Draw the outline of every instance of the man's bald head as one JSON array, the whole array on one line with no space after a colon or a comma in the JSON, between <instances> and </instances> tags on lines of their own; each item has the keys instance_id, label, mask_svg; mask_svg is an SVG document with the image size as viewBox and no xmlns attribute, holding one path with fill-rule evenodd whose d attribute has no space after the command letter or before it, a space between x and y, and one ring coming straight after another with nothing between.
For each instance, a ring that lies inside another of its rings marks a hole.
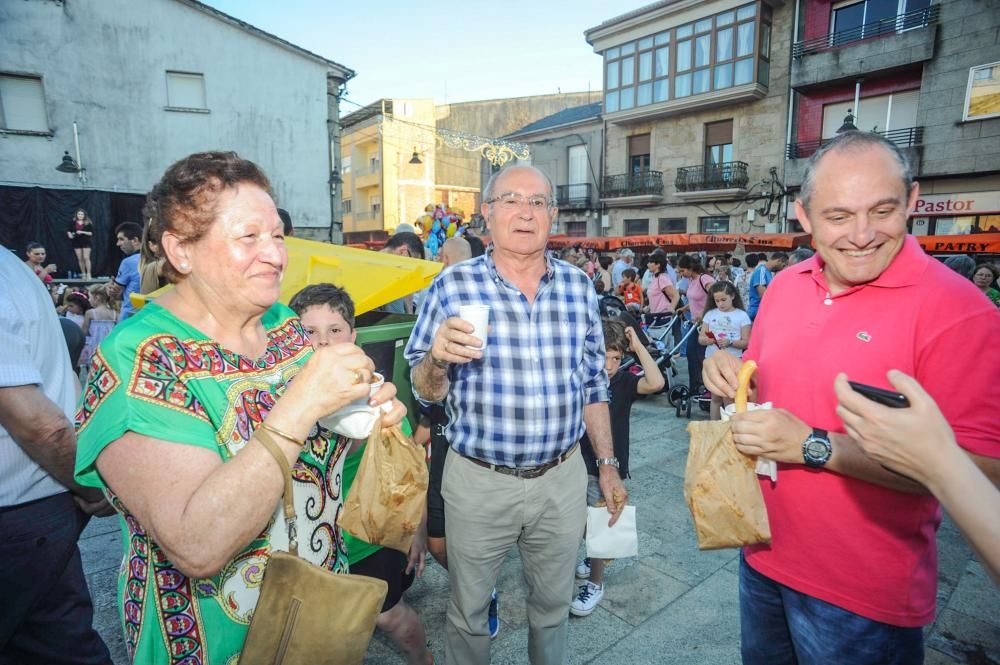
<instances>
[{"instance_id":1,"label":"man's bald head","mask_svg":"<svg viewBox=\"0 0 1000 665\"><path fill-rule=\"evenodd\" d=\"M440 252L442 263L446 267L465 260L472 258L472 252L471 247L467 240L461 237L452 237L445 242Z\"/></svg>"}]
</instances>

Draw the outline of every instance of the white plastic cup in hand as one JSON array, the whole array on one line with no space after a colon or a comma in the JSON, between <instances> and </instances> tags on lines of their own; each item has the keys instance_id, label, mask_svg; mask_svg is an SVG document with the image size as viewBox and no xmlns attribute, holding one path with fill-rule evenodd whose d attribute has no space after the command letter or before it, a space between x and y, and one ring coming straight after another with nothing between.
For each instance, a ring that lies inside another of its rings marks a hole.
<instances>
[{"instance_id":1,"label":"white plastic cup in hand","mask_svg":"<svg viewBox=\"0 0 1000 665\"><path fill-rule=\"evenodd\" d=\"M490 310L490 305L461 305L459 308L459 317L473 325L474 329L472 335L482 340L482 344L478 349L485 349L487 345L488 329Z\"/></svg>"},{"instance_id":2,"label":"white plastic cup in hand","mask_svg":"<svg viewBox=\"0 0 1000 665\"><path fill-rule=\"evenodd\" d=\"M378 373L373 373L370 384L369 396L357 399L334 413L319 420L320 424L325 428L353 439L362 439L368 437L378 416L378 411L369 405L368 401L384 385L384 377ZM384 412L389 413L392 408L392 402L386 402L381 407Z\"/></svg>"}]
</instances>

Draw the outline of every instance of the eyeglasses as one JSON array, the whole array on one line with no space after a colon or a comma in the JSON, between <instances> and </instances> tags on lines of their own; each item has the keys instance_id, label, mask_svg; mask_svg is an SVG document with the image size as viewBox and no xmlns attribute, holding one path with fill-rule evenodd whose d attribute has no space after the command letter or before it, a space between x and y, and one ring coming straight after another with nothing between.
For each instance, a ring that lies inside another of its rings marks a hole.
<instances>
[{"instance_id":1,"label":"eyeglasses","mask_svg":"<svg viewBox=\"0 0 1000 665\"><path fill-rule=\"evenodd\" d=\"M552 206L553 202L550 198L538 195L527 197L515 192L507 192L486 201L487 205L497 203L504 211L513 211L518 209L526 202L532 211L541 211Z\"/></svg>"}]
</instances>

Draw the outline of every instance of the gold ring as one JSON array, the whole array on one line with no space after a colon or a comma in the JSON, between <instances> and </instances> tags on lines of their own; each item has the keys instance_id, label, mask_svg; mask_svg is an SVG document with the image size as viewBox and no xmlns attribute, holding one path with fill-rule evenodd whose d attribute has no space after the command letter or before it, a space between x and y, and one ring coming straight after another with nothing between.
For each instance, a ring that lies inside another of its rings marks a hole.
<instances>
[{"instance_id":1,"label":"gold ring","mask_svg":"<svg viewBox=\"0 0 1000 665\"><path fill-rule=\"evenodd\" d=\"M355 372L354 370L354 384L356 384L361 383L362 377L363 376L361 372L356 370Z\"/></svg>"}]
</instances>

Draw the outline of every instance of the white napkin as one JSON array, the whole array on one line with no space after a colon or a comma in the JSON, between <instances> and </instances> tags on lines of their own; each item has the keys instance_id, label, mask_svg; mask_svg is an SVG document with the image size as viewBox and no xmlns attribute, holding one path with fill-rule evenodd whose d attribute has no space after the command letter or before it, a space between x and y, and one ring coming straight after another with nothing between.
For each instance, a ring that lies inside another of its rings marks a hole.
<instances>
[{"instance_id":1,"label":"white napkin","mask_svg":"<svg viewBox=\"0 0 1000 665\"><path fill-rule=\"evenodd\" d=\"M638 542L636 524L636 506L626 506L613 527L608 527L608 522L611 516L606 507L588 507L586 536L587 556L593 558L616 559L638 556Z\"/></svg>"},{"instance_id":2,"label":"white napkin","mask_svg":"<svg viewBox=\"0 0 1000 665\"><path fill-rule=\"evenodd\" d=\"M770 478L772 482L777 482L777 465L775 461L759 456L756 463L756 473ZM728 421L735 412L735 403L725 407L721 413L721 421ZM772 402L767 402L760 404L748 402L747 409L749 411L760 409L772 409Z\"/></svg>"}]
</instances>

